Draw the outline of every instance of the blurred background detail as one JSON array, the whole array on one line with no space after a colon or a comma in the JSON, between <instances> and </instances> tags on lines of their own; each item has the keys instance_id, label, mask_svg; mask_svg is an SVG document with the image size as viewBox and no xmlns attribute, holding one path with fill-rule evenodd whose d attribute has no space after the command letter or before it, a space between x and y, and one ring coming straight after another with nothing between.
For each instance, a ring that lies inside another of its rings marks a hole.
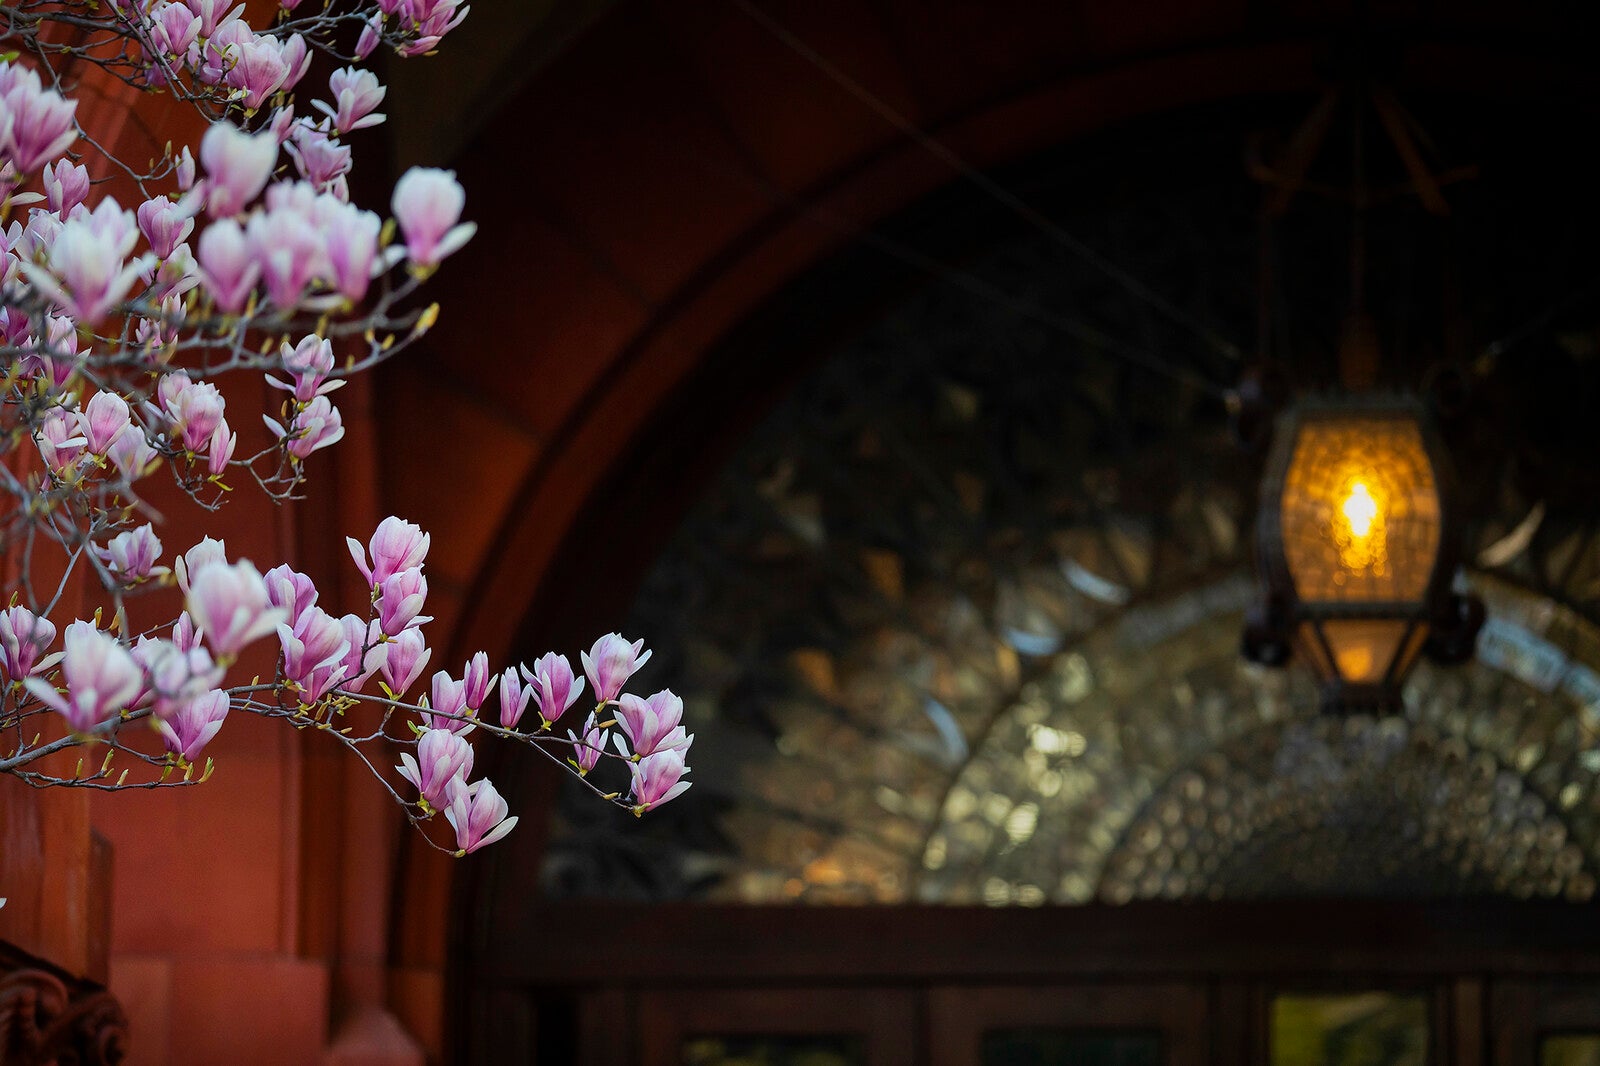
<instances>
[{"instance_id":1,"label":"blurred background detail","mask_svg":"<svg viewBox=\"0 0 1600 1066\"><path fill-rule=\"evenodd\" d=\"M389 122L356 151L457 169L480 233L432 284L443 314L423 349L377 373L309 498L287 517L244 515L239 539L319 575L342 565L324 530L393 512L428 527L434 641L454 664L482 647L495 662L577 650L613 628L654 648L641 691L672 687L696 736L694 789L647 819L619 819L529 760L485 766L525 817L506 843L460 864L427 855L315 738L235 735L237 772L196 793L96 803L92 820L116 856L98 906L112 913L98 958L135 1022L134 1062L253 1062L1129 1066L1593 1066L1600 1056L1600 269L1594 145L1600 98L1593 28L1563 4L1200 0L1033 3L551 0L480 5L433 60L389 66ZM1256 540L1275 417L1298 400L1331 395L1412 401L1440 442L1440 506L1459 540L1436 592L1484 609L1469 627L1431 616L1437 640L1377 703L1331 697L1307 656L1241 655L1264 602ZM150 840L205 805L182 853L150 858Z\"/></svg>"}]
</instances>

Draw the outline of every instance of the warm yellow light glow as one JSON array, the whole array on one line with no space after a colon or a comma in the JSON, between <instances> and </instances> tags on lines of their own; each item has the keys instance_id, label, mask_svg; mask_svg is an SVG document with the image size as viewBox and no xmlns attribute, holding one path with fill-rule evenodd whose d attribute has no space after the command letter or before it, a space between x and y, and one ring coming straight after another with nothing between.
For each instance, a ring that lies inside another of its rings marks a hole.
<instances>
[{"instance_id":1,"label":"warm yellow light glow","mask_svg":"<svg viewBox=\"0 0 1600 1066\"><path fill-rule=\"evenodd\" d=\"M1280 506L1283 551L1299 598L1310 603L1404 602L1421 596L1432 573L1440 529L1438 489L1417 422L1405 416L1356 415L1308 420L1297 429L1282 491Z\"/></svg>"},{"instance_id":2,"label":"warm yellow light glow","mask_svg":"<svg viewBox=\"0 0 1600 1066\"><path fill-rule=\"evenodd\" d=\"M1378 515L1378 505L1373 499L1368 488L1364 482L1356 481L1351 488L1350 493L1343 504L1342 511L1348 523L1353 537L1364 538L1369 536L1373 520Z\"/></svg>"},{"instance_id":3,"label":"warm yellow light glow","mask_svg":"<svg viewBox=\"0 0 1600 1066\"><path fill-rule=\"evenodd\" d=\"M1372 571L1381 574L1387 563L1387 539L1385 535L1384 494L1380 487L1376 496L1368 486L1368 480L1358 476L1345 479L1348 488L1334 520L1333 538L1337 545L1342 566L1352 572ZM1382 483L1377 479L1372 479L1377 485Z\"/></svg>"},{"instance_id":4,"label":"warm yellow light glow","mask_svg":"<svg viewBox=\"0 0 1600 1066\"><path fill-rule=\"evenodd\" d=\"M1340 675L1344 678L1357 681L1370 681L1375 673L1375 663L1372 646L1365 644L1355 644L1347 647L1335 648L1336 664Z\"/></svg>"}]
</instances>

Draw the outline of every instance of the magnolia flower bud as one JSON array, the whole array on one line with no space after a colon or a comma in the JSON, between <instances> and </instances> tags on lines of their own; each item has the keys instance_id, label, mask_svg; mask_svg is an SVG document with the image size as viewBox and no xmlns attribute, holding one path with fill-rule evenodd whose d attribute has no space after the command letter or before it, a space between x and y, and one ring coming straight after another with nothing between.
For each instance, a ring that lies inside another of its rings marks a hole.
<instances>
[{"instance_id":1,"label":"magnolia flower bud","mask_svg":"<svg viewBox=\"0 0 1600 1066\"><path fill-rule=\"evenodd\" d=\"M502 838L513 829L519 819L515 816L507 817L508 806L487 779L468 786L460 777L452 778L448 786L449 802L444 814L456 833L459 854L471 853Z\"/></svg>"},{"instance_id":2,"label":"magnolia flower bud","mask_svg":"<svg viewBox=\"0 0 1600 1066\"><path fill-rule=\"evenodd\" d=\"M453 172L431 168L413 167L395 185L391 206L405 240L407 253L413 264L422 268L430 268L464 245L476 231L475 223L458 224L464 204L464 193Z\"/></svg>"},{"instance_id":3,"label":"magnolia flower bud","mask_svg":"<svg viewBox=\"0 0 1600 1066\"><path fill-rule=\"evenodd\" d=\"M643 646L643 639L630 644L616 632L598 639L589 652L581 654L581 661L595 697L598 702L614 701L631 676L648 661L652 653L648 651L639 654Z\"/></svg>"}]
</instances>

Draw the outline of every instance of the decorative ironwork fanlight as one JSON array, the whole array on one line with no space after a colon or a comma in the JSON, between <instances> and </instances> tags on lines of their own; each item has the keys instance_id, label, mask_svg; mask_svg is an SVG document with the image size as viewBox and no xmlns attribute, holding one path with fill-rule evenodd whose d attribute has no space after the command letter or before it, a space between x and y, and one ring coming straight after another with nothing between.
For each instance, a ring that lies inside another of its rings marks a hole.
<instances>
[{"instance_id":1,"label":"decorative ironwork fanlight","mask_svg":"<svg viewBox=\"0 0 1600 1066\"><path fill-rule=\"evenodd\" d=\"M1258 550L1266 591L1265 604L1246 627L1245 655L1277 666L1297 648L1321 680L1327 710L1385 712L1398 708L1400 685L1422 651L1441 661L1457 662L1469 657L1482 615L1481 605L1450 590L1458 558L1458 535L1450 509L1448 465L1424 408L1411 399L1388 397L1303 401L1280 416L1263 483L1258 523Z\"/></svg>"}]
</instances>

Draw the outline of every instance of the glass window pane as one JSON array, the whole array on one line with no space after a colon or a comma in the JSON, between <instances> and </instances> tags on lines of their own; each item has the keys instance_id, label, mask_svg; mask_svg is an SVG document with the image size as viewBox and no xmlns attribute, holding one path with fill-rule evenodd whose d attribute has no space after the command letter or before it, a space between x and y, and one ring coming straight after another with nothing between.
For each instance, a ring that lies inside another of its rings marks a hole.
<instances>
[{"instance_id":1,"label":"glass window pane","mask_svg":"<svg viewBox=\"0 0 1600 1066\"><path fill-rule=\"evenodd\" d=\"M1600 1066L1600 1034L1565 1034L1543 1038L1540 1043L1539 1066Z\"/></svg>"},{"instance_id":2,"label":"glass window pane","mask_svg":"<svg viewBox=\"0 0 1600 1066\"><path fill-rule=\"evenodd\" d=\"M1092 1032L1039 1028L992 1030L983 1035L980 1060L986 1066L1160 1066L1162 1060L1160 1035L1153 1033Z\"/></svg>"},{"instance_id":3,"label":"glass window pane","mask_svg":"<svg viewBox=\"0 0 1600 1066\"><path fill-rule=\"evenodd\" d=\"M1373 991L1330 995L1278 995L1273 998L1271 1014L1271 1066L1426 1066L1429 1042L1427 997L1421 995Z\"/></svg>"},{"instance_id":4,"label":"glass window pane","mask_svg":"<svg viewBox=\"0 0 1600 1066\"><path fill-rule=\"evenodd\" d=\"M682 1056L683 1066L866 1066L865 1038L848 1035L741 1035L697 1036L684 1042Z\"/></svg>"}]
</instances>

